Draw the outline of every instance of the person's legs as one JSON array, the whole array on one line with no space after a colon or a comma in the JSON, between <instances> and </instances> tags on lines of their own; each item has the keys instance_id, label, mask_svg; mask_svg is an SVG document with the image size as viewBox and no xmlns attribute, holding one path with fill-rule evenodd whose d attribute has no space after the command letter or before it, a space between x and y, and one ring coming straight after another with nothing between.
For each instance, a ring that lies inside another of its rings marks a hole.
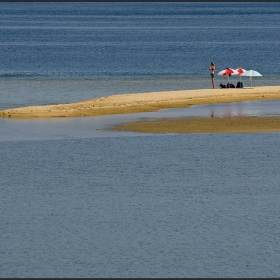
<instances>
[{"instance_id":1,"label":"person's legs","mask_svg":"<svg viewBox=\"0 0 280 280\"><path fill-rule=\"evenodd\" d=\"M213 75L211 79L212 81L212 86L214 90L215 87L215 81Z\"/></svg>"}]
</instances>

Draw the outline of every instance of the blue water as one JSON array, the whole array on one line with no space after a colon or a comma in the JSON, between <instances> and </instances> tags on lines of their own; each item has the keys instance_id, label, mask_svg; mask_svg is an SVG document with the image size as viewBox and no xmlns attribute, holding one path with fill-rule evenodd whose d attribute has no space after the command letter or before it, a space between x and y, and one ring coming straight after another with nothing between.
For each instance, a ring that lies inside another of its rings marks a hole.
<instances>
[{"instance_id":1,"label":"blue water","mask_svg":"<svg viewBox=\"0 0 280 280\"><path fill-rule=\"evenodd\" d=\"M279 186L280 179L279 170L279 134L177 135L141 136L30 141L2 142L0 151L1 189L0 218L1 224L0 277L172 277L278 277L280 248L279 241L279 201L280 197Z\"/></svg>"},{"instance_id":2,"label":"blue water","mask_svg":"<svg viewBox=\"0 0 280 280\"><path fill-rule=\"evenodd\" d=\"M213 3L148 3L142 2L132 3L34 3L0 3L0 54L1 58L0 77L0 109L30 105L62 103L73 102L112 94L187 89L211 88L209 67L210 61L214 61L218 72L228 67L236 68L253 69L260 72L264 77L253 78L253 86L270 85L279 85L279 74L280 64L279 60L280 38L279 15L280 3ZM216 84L226 83L227 78L216 75ZM250 86L249 78L243 77L244 86ZM236 84L240 77L232 76L231 82Z\"/></svg>"},{"instance_id":3,"label":"blue water","mask_svg":"<svg viewBox=\"0 0 280 280\"><path fill-rule=\"evenodd\" d=\"M226 117L240 115L279 115L279 101L251 102L194 106L189 109L164 110L156 113L48 120L26 120L0 119L0 277L174 277L279 277L280 270L279 219L280 180L279 165L279 133L229 134L162 134L158 135L108 131L107 127L133 120L161 117L217 116ZM200 88L212 88L208 69L210 61L215 61L218 71L228 67L258 70L264 76L253 78L253 86L279 85L279 35L280 3L260 3L206 3L71 3L1 2L0 7L0 109L25 106L74 102L112 94ZM226 77L216 76L216 84L225 83ZM245 77L241 79L246 86L250 86L250 81ZM237 84L239 77L232 76L230 80Z\"/></svg>"}]
</instances>

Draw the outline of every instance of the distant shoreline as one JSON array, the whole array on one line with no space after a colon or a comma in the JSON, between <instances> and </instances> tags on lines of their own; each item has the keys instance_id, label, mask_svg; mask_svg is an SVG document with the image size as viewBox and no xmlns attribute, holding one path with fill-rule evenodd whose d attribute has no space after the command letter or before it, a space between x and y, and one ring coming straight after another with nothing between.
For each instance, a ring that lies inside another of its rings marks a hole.
<instances>
[{"instance_id":1,"label":"distant shoreline","mask_svg":"<svg viewBox=\"0 0 280 280\"><path fill-rule=\"evenodd\" d=\"M32 106L8 109L0 111L0 117L5 118L28 119L49 118L72 117L98 116L116 114L124 114L139 113L157 111L161 109L174 108L187 108L193 105L212 104L219 103L238 102L254 100L271 100L280 99L280 86L266 86L259 87L236 89L238 88L220 89L185 90L144 93L121 94L98 98L75 103L54 105Z\"/></svg>"}]
</instances>

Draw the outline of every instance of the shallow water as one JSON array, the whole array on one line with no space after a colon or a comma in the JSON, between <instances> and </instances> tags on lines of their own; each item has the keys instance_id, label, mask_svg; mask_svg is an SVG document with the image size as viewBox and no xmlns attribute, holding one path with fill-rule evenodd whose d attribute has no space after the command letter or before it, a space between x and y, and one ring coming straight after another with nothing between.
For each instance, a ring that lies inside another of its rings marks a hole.
<instances>
[{"instance_id":1,"label":"shallow water","mask_svg":"<svg viewBox=\"0 0 280 280\"><path fill-rule=\"evenodd\" d=\"M252 102L196 106L188 109L164 110L152 113L51 120L22 120L0 119L0 168L1 172L0 195L0 216L2 241L0 247L0 277L195 277L277 277L279 273L279 259L280 247L278 241L279 225L278 221L280 192L279 187L279 133L229 134L156 135L109 131L105 129L116 124L139 119L152 119L156 117L210 116L214 110L216 115L225 117L242 114L247 115L262 115L279 114L279 101L256 101Z\"/></svg>"},{"instance_id":2,"label":"shallow water","mask_svg":"<svg viewBox=\"0 0 280 280\"><path fill-rule=\"evenodd\" d=\"M151 120L155 118L174 118L197 117L212 117L210 116L221 117L248 116L279 116L280 112L280 100L270 100L268 101L260 101L240 102L217 104L192 106L184 109L166 109L155 112L131 114L124 114L93 117L69 118L61 118L42 120L27 120L5 119L0 119L0 141L42 140L83 138L125 136L134 135L134 133L115 131L111 131L105 130L120 124L140 120Z\"/></svg>"}]
</instances>

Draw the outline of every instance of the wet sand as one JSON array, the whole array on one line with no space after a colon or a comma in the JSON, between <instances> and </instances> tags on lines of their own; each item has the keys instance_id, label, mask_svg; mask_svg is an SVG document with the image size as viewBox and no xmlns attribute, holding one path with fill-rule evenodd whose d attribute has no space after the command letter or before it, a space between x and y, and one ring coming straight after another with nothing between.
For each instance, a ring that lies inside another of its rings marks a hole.
<instances>
[{"instance_id":1,"label":"wet sand","mask_svg":"<svg viewBox=\"0 0 280 280\"><path fill-rule=\"evenodd\" d=\"M76 103L39 106L33 106L9 109L0 111L0 117L6 118L29 119L96 116L115 114L124 114L139 113L157 111L161 109L176 108L186 108L195 105L249 101L254 100L273 100L280 99L280 86L267 86L263 87L259 87L236 89L217 89L187 90L160 92L115 95L88 100ZM233 118L202 118L180 119L162 119L154 121L144 122L135 122L124 125L119 125L113 129L117 130L158 133L191 133L238 132L267 132L280 131L280 118L274 117L235 117Z\"/></svg>"},{"instance_id":2,"label":"wet sand","mask_svg":"<svg viewBox=\"0 0 280 280\"><path fill-rule=\"evenodd\" d=\"M136 132L145 133L249 133L272 132L280 132L280 117L259 117L251 116L247 117L237 116L239 117L225 118L220 118L216 117L212 118L198 118L176 119L166 119L164 118L151 121L138 121L116 126L111 130Z\"/></svg>"}]
</instances>

